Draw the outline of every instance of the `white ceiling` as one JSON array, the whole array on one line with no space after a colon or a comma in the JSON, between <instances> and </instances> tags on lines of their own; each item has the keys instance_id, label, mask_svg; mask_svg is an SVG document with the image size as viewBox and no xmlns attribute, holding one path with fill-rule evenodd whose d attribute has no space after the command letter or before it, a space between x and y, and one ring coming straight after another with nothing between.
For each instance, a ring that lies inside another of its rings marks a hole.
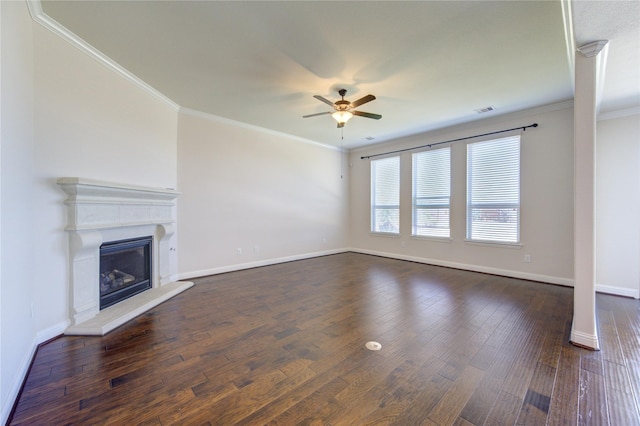
<instances>
[{"instance_id":1,"label":"white ceiling","mask_svg":"<svg viewBox=\"0 0 640 426\"><path fill-rule=\"evenodd\" d=\"M330 145L352 148L473 120L572 99L572 72L568 54L562 3L558 1L338 1L42 1L44 13L183 108L198 111ZM640 106L640 15L639 2L578 2L572 2L576 44L603 38L611 40L602 111ZM348 90L347 99L352 101L370 93L378 98L357 109L383 115L380 121L355 116L344 128L344 140L329 114L306 119L301 116L330 110L329 106L312 97L317 94L336 101L340 87ZM496 110L481 115L473 110L491 106Z\"/></svg>"}]
</instances>

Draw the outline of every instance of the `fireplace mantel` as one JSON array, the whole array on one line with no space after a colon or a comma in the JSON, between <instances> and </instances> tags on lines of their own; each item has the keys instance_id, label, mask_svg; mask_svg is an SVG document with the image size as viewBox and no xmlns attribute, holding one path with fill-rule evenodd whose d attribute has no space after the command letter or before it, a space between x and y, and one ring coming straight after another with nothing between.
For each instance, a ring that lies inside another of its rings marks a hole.
<instances>
[{"instance_id":1,"label":"fireplace mantel","mask_svg":"<svg viewBox=\"0 0 640 426\"><path fill-rule=\"evenodd\" d=\"M57 183L67 195L67 225L65 229L69 236L69 262L70 266L69 289L70 325L64 334L103 335L134 317L191 287L192 282L173 282L171 278L171 253L176 249L169 244L175 231L174 207L176 198L181 194L172 189L137 186L79 178L60 178ZM152 288L131 298L103 310L99 310L99 251L101 243L144 236L153 236L152 254L153 258Z\"/></svg>"},{"instance_id":2,"label":"fireplace mantel","mask_svg":"<svg viewBox=\"0 0 640 426\"><path fill-rule=\"evenodd\" d=\"M71 231L121 227L152 224L173 224L172 210L175 199L181 194L174 190L119 184L79 178L62 178L58 180L58 185L67 193L68 219L66 230Z\"/></svg>"}]
</instances>

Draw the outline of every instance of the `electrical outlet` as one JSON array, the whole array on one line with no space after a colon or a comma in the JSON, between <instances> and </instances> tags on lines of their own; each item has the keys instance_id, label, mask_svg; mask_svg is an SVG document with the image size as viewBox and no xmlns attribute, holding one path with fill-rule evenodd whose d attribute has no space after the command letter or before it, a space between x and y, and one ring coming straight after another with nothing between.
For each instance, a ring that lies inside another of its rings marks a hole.
<instances>
[{"instance_id":1,"label":"electrical outlet","mask_svg":"<svg viewBox=\"0 0 640 426\"><path fill-rule=\"evenodd\" d=\"M258 254L260 250L259 246L257 244L256 247L255 245L253 249L254 253L254 254Z\"/></svg>"},{"instance_id":2,"label":"electrical outlet","mask_svg":"<svg viewBox=\"0 0 640 426\"><path fill-rule=\"evenodd\" d=\"M527 263L531 263L532 260L531 255L527 254L525 254L524 257L524 262Z\"/></svg>"},{"instance_id":3,"label":"electrical outlet","mask_svg":"<svg viewBox=\"0 0 640 426\"><path fill-rule=\"evenodd\" d=\"M237 255L242 255L242 248L237 248Z\"/></svg>"}]
</instances>

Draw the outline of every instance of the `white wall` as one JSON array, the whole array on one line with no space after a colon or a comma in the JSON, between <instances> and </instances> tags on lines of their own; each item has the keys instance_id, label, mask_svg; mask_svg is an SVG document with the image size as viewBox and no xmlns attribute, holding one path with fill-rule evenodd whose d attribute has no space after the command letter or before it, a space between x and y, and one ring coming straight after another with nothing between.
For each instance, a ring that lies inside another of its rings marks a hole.
<instances>
[{"instance_id":1,"label":"white wall","mask_svg":"<svg viewBox=\"0 0 640 426\"><path fill-rule=\"evenodd\" d=\"M170 104L160 101L30 19L26 4L22 2L1 2L2 12L2 209L2 339L2 415L7 415L35 344L62 333L68 322L68 277L65 196L56 183L56 179L63 176L88 178L156 187L177 187L177 111Z\"/></svg>"},{"instance_id":2,"label":"white wall","mask_svg":"<svg viewBox=\"0 0 640 426\"><path fill-rule=\"evenodd\" d=\"M31 226L35 217L33 210L36 201L22 189L33 187L35 166L33 156L35 149L33 104L34 100L33 85L33 39L29 14L25 2L0 2L1 14L1 63L2 67L1 94L2 109L1 158L1 203L2 207L1 228L1 268L0 285L2 296L0 312L2 343L0 350L1 369L0 373L1 421L5 421L22 378L19 372L25 369L29 362L36 330L34 320L30 316L30 305L33 300L33 284L35 276L32 266L32 250L35 239Z\"/></svg>"},{"instance_id":3,"label":"white wall","mask_svg":"<svg viewBox=\"0 0 640 426\"><path fill-rule=\"evenodd\" d=\"M596 159L596 290L606 292L611 292L637 298L640 297L640 115L636 114L630 116L597 121Z\"/></svg>"},{"instance_id":4,"label":"white wall","mask_svg":"<svg viewBox=\"0 0 640 426\"><path fill-rule=\"evenodd\" d=\"M570 102L523 112L513 115L487 119L465 125L402 139L381 145L353 151L351 157L351 225L352 245L356 250L431 263L567 285L572 285L573 269L573 109ZM374 235L369 232L370 190L369 184L370 160L362 160L361 156L422 145L531 124L538 122L539 127L522 132L521 142L521 249L496 245L465 243L466 163L466 142L452 143L451 241L445 242L411 237L411 152L401 153L401 236L397 238ZM524 254L531 255L531 263L524 263Z\"/></svg>"},{"instance_id":5,"label":"white wall","mask_svg":"<svg viewBox=\"0 0 640 426\"><path fill-rule=\"evenodd\" d=\"M178 130L178 190L183 192L178 201L178 237L180 278L185 278L325 253L345 248L348 242L347 224L348 214L348 180L346 174L341 180L341 152L335 149L197 114L180 113Z\"/></svg>"}]
</instances>

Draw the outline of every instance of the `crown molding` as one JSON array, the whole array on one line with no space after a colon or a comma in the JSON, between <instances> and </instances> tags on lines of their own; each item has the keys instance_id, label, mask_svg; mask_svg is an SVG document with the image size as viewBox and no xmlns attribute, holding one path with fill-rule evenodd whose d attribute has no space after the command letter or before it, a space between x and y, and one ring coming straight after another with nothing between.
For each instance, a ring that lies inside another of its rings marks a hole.
<instances>
[{"instance_id":1,"label":"crown molding","mask_svg":"<svg viewBox=\"0 0 640 426\"><path fill-rule=\"evenodd\" d=\"M640 106L636 106L638 107L634 107L602 113L597 117L597 120L600 121L619 118L623 118L636 115L640 115Z\"/></svg>"},{"instance_id":2,"label":"crown molding","mask_svg":"<svg viewBox=\"0 0 640 426\"><path fill-rule=\"evenodd\" d=\"M161 101L176 111L180 110L180 106L151 86L149 85L113 60L86 42L62 25L44 13L40 0L27 0L27 5L30 13L33 20L69 43L117 74L124 78L150 95Z\"/></svg>"},{"instance_id":3,"label":"crown molding","mask_svg":"<svg viewBox=\"0 0 640 426\"><path fill-rule=\"evenodd\" d=\"M587 57L593 57L600 53L604 47L608 45L608 40L598 40L600 41L595 41L581 46L577 48L580 53Z\"/></svg>"}]
</instances>

